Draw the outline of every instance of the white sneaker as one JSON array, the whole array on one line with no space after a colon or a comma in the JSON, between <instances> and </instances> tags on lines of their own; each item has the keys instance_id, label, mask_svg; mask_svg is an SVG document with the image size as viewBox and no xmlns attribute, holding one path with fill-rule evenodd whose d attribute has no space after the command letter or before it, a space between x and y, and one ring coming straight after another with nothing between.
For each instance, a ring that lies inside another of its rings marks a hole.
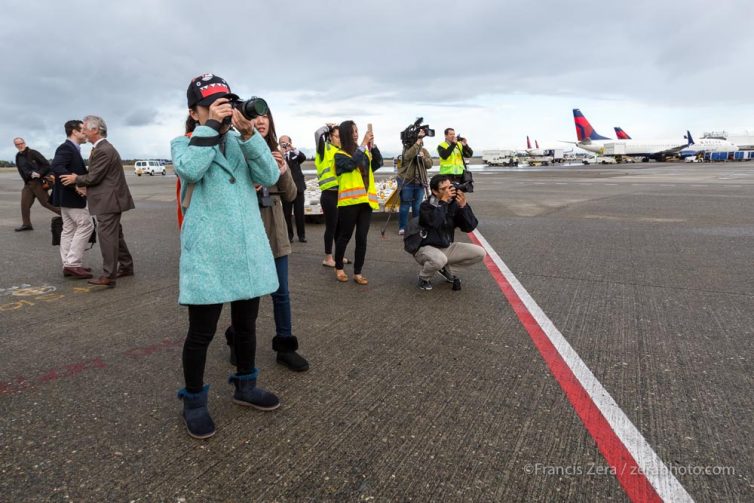
<instances>
[{"instance_id":1,"label":"white sneaker","mask_svg":"<svg viewBox=\"0 0 754 503\"><path fill-rule=\"evenodd\" d=\"M399 229L398 234L398 235L402 235L401 236L405 234L405 230L403 229Z\"/></svg>"}]
</instances>

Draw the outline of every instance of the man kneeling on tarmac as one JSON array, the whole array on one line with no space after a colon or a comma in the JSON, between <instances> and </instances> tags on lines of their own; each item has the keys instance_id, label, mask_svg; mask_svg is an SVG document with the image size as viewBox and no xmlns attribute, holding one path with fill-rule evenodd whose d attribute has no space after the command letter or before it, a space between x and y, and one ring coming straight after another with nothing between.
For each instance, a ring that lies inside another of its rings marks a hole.
<instances>
[{"instance_id":1,"label":"man kneeling on tarmac","mask_svg":"<svg viewBox=\"0 0 754 503\"><path fill-rule=\"evenodd\" d=\"M431 278L437 271L447 282L452 283L452 290L461 290L461 282L453 273L451 266L467 266L480 262L486 254L481 246L465 243L454 243L454 232L456 227L465 232L472 232L476 227L478 222L466 200L466 194L455 187L448 175L434 175L430 181L432 196L420 205L419 224L426 233L417 252L413 255L422 268L419 274L418 288L425 290L432 290Z\"/></svg>"}]
</instances>

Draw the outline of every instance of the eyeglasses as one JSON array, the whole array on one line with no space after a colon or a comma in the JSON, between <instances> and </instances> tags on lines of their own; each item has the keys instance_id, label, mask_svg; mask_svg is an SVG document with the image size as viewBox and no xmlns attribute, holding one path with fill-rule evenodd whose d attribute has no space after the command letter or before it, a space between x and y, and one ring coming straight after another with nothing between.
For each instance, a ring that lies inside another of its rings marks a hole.
<instances>
[{"instance_id":1,"label":"eyeglasses","mask_svg":"<svg viewBox=\"0 0 754 503\"><path fill-rule=\"evenodd\" d=\"M15 147L16 146L20 146L25 145L25 142L21 142L19 143L14 142Z\"/></svg>"}]
</instances>

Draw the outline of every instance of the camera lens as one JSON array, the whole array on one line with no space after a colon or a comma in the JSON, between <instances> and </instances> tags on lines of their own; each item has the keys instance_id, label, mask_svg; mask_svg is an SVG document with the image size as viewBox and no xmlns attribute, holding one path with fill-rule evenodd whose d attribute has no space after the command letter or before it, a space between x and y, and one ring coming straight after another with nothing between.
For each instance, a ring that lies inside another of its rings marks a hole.
<instances>
[{"instance_id":1,"label":"camera lens","mask_svg":"<svg viewBox=\"0 0 754 503\"><path fill-rule=\"evenodd\" d=\"M264 115L268 114L269 110L268 106L265 100L257 97L253 97L245 102L241 105L241 110L244 116L248 119L252 119L258 116Z\"/></svg>"}]
</instances>

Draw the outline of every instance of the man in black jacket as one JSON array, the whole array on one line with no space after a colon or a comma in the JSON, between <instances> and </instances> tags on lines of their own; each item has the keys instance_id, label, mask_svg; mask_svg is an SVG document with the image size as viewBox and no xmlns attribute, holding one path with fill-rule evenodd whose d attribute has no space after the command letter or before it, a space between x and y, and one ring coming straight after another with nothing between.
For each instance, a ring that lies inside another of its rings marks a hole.
<instances>
[{"instance_id":1,"label":"man in black jacket","mask_svg":"<svg viewBox=\"0 0 754 503\"><path fill-rule=\"evenodd\" d=\"M433 195L420 206L419 224L427 235L422 240L420 247L414 256L422 268L419 274L418 288L425 290L432 290L431 277L438 271L448 283L453 283L453 290L461 290L461 281L452 273L451 266L468 266L481 261L486 253L481 246L465 243L454 243L454 232L456 227L465 232L472 232L476 227L478 222L466 200L464 192L456 190L448 175L435 175L430 181L430 188Z\"/></svg>"},{"instance_id":2,"label":"man in black jacket","mask_svg":"<svg viewBox=\"0 0 754 503\"><path fill-rule=\"evenodd\" d=\"M293 227L291 213L295 214L295 221L296 229L299 241L303 243L307 242L305 235L305 218L304 211L306 186L304 176L302 172L301 165L306 159L306 155L294 147L289 136L284 135L280 137L280 145L297 188L297 195L294 201L289 202L283 201L283 208L285 219L287 226L289 240L293 241Z\"/></svg>"},{"instance_id":3,"label":"man in black jacket","mask_svg":"<svg viewBox=\"0 0 754 503\"><path fill-rule=\"evenodd\" d=\"M45 176L49 173L50 165L46 158L39 152L28 147L23 138L18 137L14 139L14 144L18 150L15 161L19 174L24 182L21 198L22 226L15 228L15 232L33 230L30 218L30 210L36 198L45 208L59 215L61 210L49 203L49 193L41 186Z\"/></svg>"},{"instance_id":4,"label":"man in black jacket","mask_svg":"<svg viewBox=\"0 0 754 503\"><path fill-rule=\"evenodd\" d=\"M88 172L80 152L80 144L87 142L83 130L83 123L79 120L72 120L65 123L64 128L68 139L57 148L51 167L52 172L56 179L53 191L53 204L60 206L63 220L63 228L60 241L60 250L64 276L71 276L81 279L88 279L93 277L89 269L83 267L82 261L84 252L94 228L85 197L86 188L73 185L64 186L60 180L59 176L73 174L84 175Z\"/></svg>"}]
</instances>

